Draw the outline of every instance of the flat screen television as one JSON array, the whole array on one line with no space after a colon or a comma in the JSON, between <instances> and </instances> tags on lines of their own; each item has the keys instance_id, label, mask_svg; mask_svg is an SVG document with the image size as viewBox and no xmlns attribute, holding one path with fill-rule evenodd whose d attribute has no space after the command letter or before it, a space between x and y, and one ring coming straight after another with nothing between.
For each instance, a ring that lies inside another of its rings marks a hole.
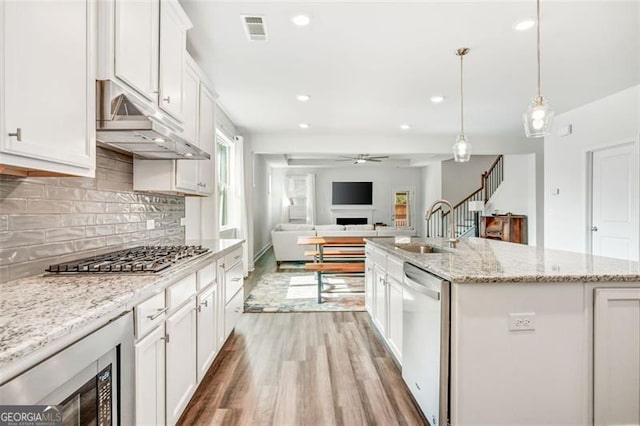
<instances>
[{"instance_id":1,"label":"flat screen television","mask_svg":"<svg viewBox=\"0 0 640 426\"><path fill-rule=\"evenodd\" d=\"M332 182L332 205L373 205L373 199L372 182Z\"/></svg>"}]
</instances>

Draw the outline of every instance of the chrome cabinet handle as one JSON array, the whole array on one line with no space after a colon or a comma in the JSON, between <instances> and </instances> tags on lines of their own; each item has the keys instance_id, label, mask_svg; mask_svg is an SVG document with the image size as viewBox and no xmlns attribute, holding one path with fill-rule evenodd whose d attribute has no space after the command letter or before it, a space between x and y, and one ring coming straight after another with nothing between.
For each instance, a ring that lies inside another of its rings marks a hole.
<instances>
[{"instance_id":1,"label":"chrome cabinet handle","mask_svg":"<svg viewBox=\"0 0 640 426\"><path fill-rule=\"evenodd\" d=\"M166 307L162 309L158 309L156 314L151 315L147 315L147 318L150 320L154 320L156 319L166 312L166 311L170 308Z\"/></svg>"},{"instance_id":2,"label":"chrome cabinet handle","mask_svg":"<svg viewBox=\"0 0 640 426\"><path fill-rule=\"evenodd\" d=\"M8 133L8 136L12 137L16 137L16 140L19 142L23 141L22 140L22 129L18 127L14 133Z\"/></svg>"},{"instance_id":3,"label":"chrome cabinet handle","mask_svg":"<svg viewBox=\"0 0 640 426\"><path fill-rule=\"evenodd\" d=\"M592 226L591 229L592 232L596 232L598 231L598 227L596 226Z\"/></svg>"},{"instance_id":4,"label":"chrome cabinet handle","mask_svg":"<svg viewBox=\"0 0 640 426\"><path fill-rule=\"evenodd\" d=\"M170 96L168 96L164 98L161 99L164 101L168 104L172 103L171 102L171 100Z\"/></svg>"},{"instance_id":5,"label":"chrome cabinet handle","mask_svg":"<svg viewBox=\"0 0 640 426\"><path fill-rule=\"evenodd\" d=\"M236 282L240 281L240 278L238 277L234 278L230 281Z\"/></svg>"},{"instance_id":6,"label":"chrome cabinet handle","mask_svg":"<svg viewBox=\"0 0 640 426\"><path fill-rule=\"evenodd\" d=\"M170 342L169 335L167 334L165 334L165 336L160 338L160 340L165 340L166 343L169 343Z\"/></svg>"},{"instance_id":7,"label":"chrome cabinet handle","mask_svg":"<svg viewBox=\"0 0 640 426\"><path fill-rule=\"evenodd\" d=\"M202 306L208 307L208 300L204 300L204 301L199 304L201 305L198 305L197 310L199 312L203 311L202 310Z\"/></svg>"}]
</instances>

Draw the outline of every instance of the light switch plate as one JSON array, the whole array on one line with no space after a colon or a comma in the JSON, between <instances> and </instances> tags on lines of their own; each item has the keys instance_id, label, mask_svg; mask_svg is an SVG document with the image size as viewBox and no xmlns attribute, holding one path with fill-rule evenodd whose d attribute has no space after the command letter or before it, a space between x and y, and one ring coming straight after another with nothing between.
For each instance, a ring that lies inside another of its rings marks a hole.
<instances>
[{"instance_id":1,"label":"light switch plate","mask_svg":"<svg viewBox=\"0 0 640 426\"><path fill-rule=\"evenodd\" d=\"M148 219L146 222L146 228L147 230L151 230L155 228L155 220L153 219Z\"/></svg>"},{"instance_id":2,"label":"light switch plate","mask_svg":"<svg viewBox=\"0 0 640 426\"><path fill-rule=\"evenodd\" d=\"M528 313L509 313L509 331L526 331L535 330L535 313L530 312Z\"/></svg>"}]
</instances>

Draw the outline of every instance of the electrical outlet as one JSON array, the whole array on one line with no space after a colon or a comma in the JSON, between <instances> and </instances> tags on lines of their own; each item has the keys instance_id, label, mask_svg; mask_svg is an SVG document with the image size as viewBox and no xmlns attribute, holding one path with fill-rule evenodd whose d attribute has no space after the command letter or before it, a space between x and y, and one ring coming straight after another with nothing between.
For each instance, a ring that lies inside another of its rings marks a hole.
<instances>
[{"instance_id":1,"label":"electrical outlet","mask_svg":"<svg viewBox=\"0 0 640 426\"><path fill-rule=\"evenodd\" d=\"M520 331L535 330L535 313L510 313L509 316L509 331Z\"/></svg>"},{"instance_id":2,"label":"electrical outlet","mask_svg":"<svg viewBox=\"0 0 640 426\"><path fill-rule=\"evenodd\" d=\"M186 226L186 218L184 217L180 219L180 226Z\"/></svg>"},{"instance_id":3,"label":"electrical outlet","mask_svg":"<svg viewBox=\"0 0 640 426\"><path fill-rule=\"evenodd\" d=\"M146 228L147 230L151 230L155 228L155 221L154 219L150 219L146 221Z\"/></svg>"}]
</instances>

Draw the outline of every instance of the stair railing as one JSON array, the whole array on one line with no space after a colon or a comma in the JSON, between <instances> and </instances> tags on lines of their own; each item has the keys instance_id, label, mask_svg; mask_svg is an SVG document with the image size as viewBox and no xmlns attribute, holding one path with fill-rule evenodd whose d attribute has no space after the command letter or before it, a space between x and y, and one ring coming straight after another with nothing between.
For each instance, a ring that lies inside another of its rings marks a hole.
<instances>
[{"instance_id":1,"label":"stair railing","mask_svg":"<svg viewBox=\"0 0 640 426\"><path fill-rule=\"evenodd\" d=\"M481 175L481 187L472 193L454 206L453 211L453 217L455 217L456 229L456 238L464 234L474 227L474 212L469 210L469 203L472 201L482 201L486 204L493 195L504 179L504 160L502 155L499 155L489 169ZM430 220L427 220L426 237L446 237L446 231L448 227L452 212L448 210L445 213L440 206L434 212Z\"/></svg>"}]
</instances>

